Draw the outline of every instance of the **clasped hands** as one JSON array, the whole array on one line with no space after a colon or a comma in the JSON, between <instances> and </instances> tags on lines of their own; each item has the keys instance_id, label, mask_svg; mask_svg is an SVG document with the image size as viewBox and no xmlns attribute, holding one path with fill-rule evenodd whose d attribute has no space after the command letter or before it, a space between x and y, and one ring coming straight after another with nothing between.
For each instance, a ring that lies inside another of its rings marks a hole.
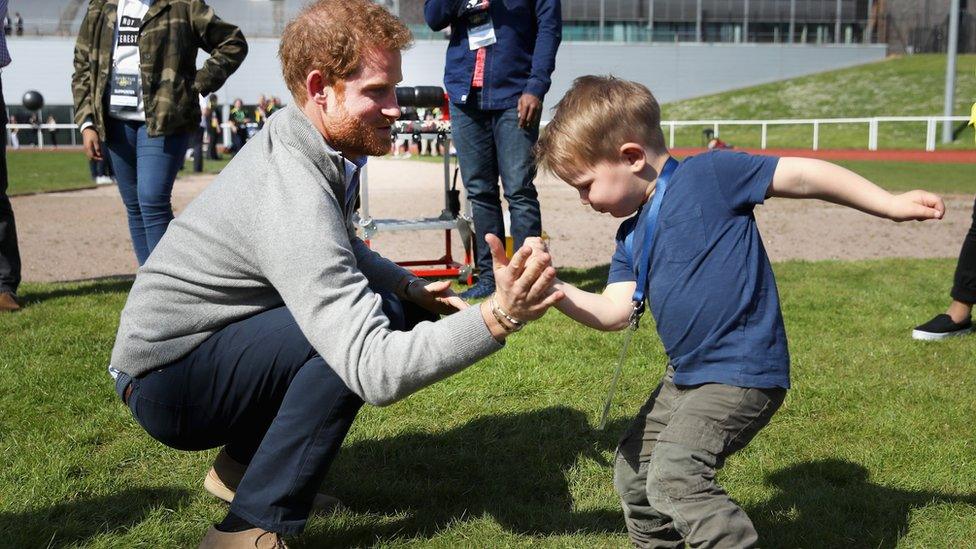
<instances>
[{"instance_id":1,"label":"clasped hands","mask_svg":"<svg viewBox=\"0 0 976 549\"><path fill-rule=\"evenodd\" d=\"M482 303L482 314L493 335L501 340L509 332L498 321L491 309L493 304L510 317L522 323L540 318L548 308L565 296L561 291L553 291L552 286L557 273L551 264L551 257L544 242L538 237L528 238L520 249L516 251L511 259L507 258L501 240L490 234L485 238L491 252L496 290L494 297ZM451 290L449 281L429 282L416 278L403 289L403 297L430 311L440 314L449 314L470 306Z\"/></svg>"}]
</instances>

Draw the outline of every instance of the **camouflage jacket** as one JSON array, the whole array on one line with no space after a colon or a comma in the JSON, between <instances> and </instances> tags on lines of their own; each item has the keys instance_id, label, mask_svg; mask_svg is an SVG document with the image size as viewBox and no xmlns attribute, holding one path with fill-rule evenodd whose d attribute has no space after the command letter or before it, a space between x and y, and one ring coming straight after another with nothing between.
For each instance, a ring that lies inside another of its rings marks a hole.
<instances>
[{"instance_id":1,"label":"camouflage jacket","mask_svg":"<svg viewBox=\"0 0 976 549\"><path fill-rule=\"evenodd\" d=\"M141 79L147 131L150 136L167 135L194 129L200 125L199 94L208 94L218 89L243 61L247 53L247 43L239 28L220 19L203 0L155 0L143 19L138 44L141 60ZM76 42L72 83L76 123L80 125L87 121L93 123L101 138L105 139L106 93L113 56L118 0L91 0ZM211 55L198 71L196 67L197 48L207 51Z\"/></svg>"}]
</instances>

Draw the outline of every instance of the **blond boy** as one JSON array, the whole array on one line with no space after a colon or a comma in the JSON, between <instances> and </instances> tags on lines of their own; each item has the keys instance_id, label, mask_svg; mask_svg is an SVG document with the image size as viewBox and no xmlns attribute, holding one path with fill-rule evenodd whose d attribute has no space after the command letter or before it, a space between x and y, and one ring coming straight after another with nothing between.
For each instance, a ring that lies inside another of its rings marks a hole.
<instances>
[{"instance_id":1,"label":"blond boy","mask_svg":"<svg viewBox=\"0 0 976 549\"><path fill-rule=\"evenodd\" d=\"M627 328L645 295L669 360L665 375L619 443L613 481L620 497L631 542L640 547L748 547L757 544L758 536L748 516L714 480L727 457L743 447L765 426L782 403L789 385L789 352L774 276L760 237L752 209L769 197L818 198L897 221L940 219L945 211L942 199L928 192L914 191L894 196L846 169L819 160L770 157L723 151L706 152L679 163L668 154L660 126L660 108L649 90L641 85L612 77L581 76L554 109L555 115L537 144L539 164L576 188L583 204L625 220L618 231L607 286L601 294L589 293L557 279L553 287L566 294L556 307L580 323L602 331Z\"/></svg>"}]
</instances>

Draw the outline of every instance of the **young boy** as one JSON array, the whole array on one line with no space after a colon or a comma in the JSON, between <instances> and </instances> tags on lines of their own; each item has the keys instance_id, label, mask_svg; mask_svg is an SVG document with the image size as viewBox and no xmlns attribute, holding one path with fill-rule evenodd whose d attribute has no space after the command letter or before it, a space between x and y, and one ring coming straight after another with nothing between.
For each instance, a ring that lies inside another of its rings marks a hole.
<instances>
[{"instance_id":1,"label":"young boy","mask_svg":"<svg viewBox=\"0 0 976 549\"><path fill-rule=\"evenodd\" d=\"M745 446L768 422L783 401L789 385L789 353L774 277L752 211L768 197L819 198L897 221L940 219L945 209L941 198L928 192L914 191L894 196L848 170L819 160L769 157L722 151L707 152L678 163L668 155L660 125L660 108L648 88L612 77L585 76L577 79L559 104L536 149L540 165L576 188L584 205L626 220L620 225L606 289L600 294L589 293L557 280L553 287L566 295L555 307L582 324L601 330L622 330L630 324L636 303L643 304L645 293L669 361L666 374L619 442L614 475L631 541L638 547L751 547L759 538L748 516L714 480L727 457Z\"/></svg>"}]
</instances>

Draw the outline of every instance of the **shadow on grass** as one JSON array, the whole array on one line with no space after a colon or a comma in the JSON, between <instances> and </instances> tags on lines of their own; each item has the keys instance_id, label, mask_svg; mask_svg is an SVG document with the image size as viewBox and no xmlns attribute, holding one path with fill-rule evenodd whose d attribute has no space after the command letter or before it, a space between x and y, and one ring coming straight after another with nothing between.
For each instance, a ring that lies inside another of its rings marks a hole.
<instances>
[{"instance_id":1,"label":"shadow on grass","mask_svg":"<svg viewBox=\"0 0 976 549\"><path fill-rule=\"evenodd\" d=\"M20 293L19 297L28 307L49 300L65 297L72 297L124 292L128 292L133 284L134 276L128 275L115 275L97 278L60 282L54 288L37 291L26 290Z\"/></svg>"},{"instance_id":2,"label":"shadow on grass","mask_svg":"<svg viewBox=\"0 0 976 549\"><path fill-rule=\"evenodd\" d=\"M908 529L911 510L935 504L963 504L976 505L976 494L965 495L889 488L870 482L868 470L859 464L837 459L827 459L799 464L779 470L767 476L767 482L781 491L765 503L746 509L756 525L764 547L857 547L894 548Z\"/></svg>"},{"instance_id":3,"label":"shadow on grass","mask_svg":"<svg viewBox=\"0 0 976 549\"><path fill-rule=\"evenodd\" d=\"M609 270L609 264L605 264L585 269L580 269L576 268L568 270L560 269L558 275L560 279L573 285L585 291L599 293L606 287L607 278Z\"/></svg>"},{"instance_id":4,"label":"shadow on grass","mask_svg":"<svg viewBox=\"0 0 976 549\"><path fill-rule=\"evenodd\" d=\"M554 407L532 412L479 418L453 430L435 434L409 433L385 440L356 442L343 450L328 478L329 487L355 512L389 516L396 519L382 525L336 524L328 520L325 532L320 531L302 538L306 547L366 545L380 541L432 536L449 524L488 515L509 532L527 535L624 532L622 513L616 510L574 511L567 474L582 457L590 457L609 469L610 465L600 452L613 449L627 419L609 425L605 431L592 430L584 413L567 407Z\"/></svg>"},{"instance_id":5,"label":"shadow on grass","mask_svg":"<svg viewBox=\"0 0 976 549\"><path fill-rule=\"evenodd\" d=\"M173 509L190 496L189 491L160 487L156 488L136 488L105 496L79 499L45 508L15 513L0 513L0 532L4 532L4 547L60 547L85 544L88 540L102 534L119 531L141 523L152 509L161 507Z\"/></svg>"}]
</instances>

